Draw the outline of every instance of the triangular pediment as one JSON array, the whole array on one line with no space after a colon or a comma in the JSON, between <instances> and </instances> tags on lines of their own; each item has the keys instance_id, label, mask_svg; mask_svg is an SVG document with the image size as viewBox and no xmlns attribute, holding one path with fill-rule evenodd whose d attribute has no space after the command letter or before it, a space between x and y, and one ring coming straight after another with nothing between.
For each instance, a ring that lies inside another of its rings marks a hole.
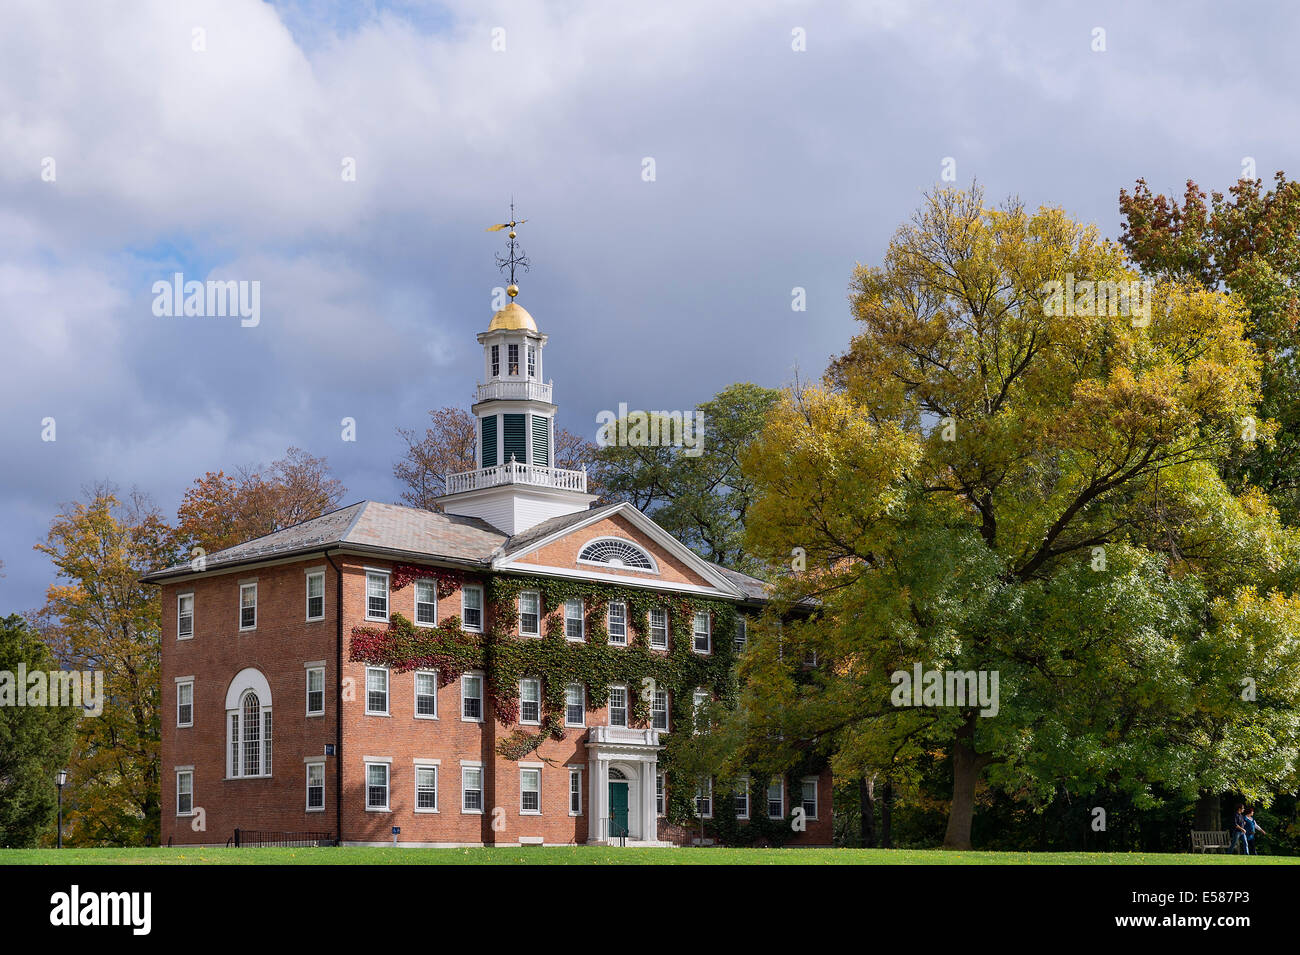
<instances>
[{"instance_id":1,"label":"triangular pediment","mask_svg":"<svg viewBox=\"0 0 1300 955\"><path fill-rule=\"evenodd\" d=\"M492 563L495 570L562 576L658 589L709 593L734 599L744 595L722 572L689 549L628 503L599 508L547 523L507 541ZM649 563L637 568L636 563Z\"/></svg>"}]
</instances>

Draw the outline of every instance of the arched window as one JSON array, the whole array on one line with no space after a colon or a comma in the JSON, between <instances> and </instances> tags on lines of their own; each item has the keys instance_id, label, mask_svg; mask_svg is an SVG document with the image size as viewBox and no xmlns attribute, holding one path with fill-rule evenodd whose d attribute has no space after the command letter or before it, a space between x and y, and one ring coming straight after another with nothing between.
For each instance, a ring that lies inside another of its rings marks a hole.
<instances>
[{"instance_id":1,"label":"arched window","mask_svg":"<svg viewBox=\"0 0 1300 955\"><path fill-rule=\"evenodd\" d=\"M271 695L269 684L264 675L253 667L239 672L231 683L226 696L227 723L229 728L227 752L227 775L231 778L271 776L272 728Z\"/></svg>"},{"instance_id":2,"label":"arched window","mask_svg":"<svg viewBox=\"0 0 1300 955\"><path fill-rule=\"evenodd\" d=\"M657 568L653 559L645 550L633 543L621 538L608 537L595 539L584 546L578 556L578 562L601 564L612 567L646 571L657 573Z\"/></svg>"}]
</instances>

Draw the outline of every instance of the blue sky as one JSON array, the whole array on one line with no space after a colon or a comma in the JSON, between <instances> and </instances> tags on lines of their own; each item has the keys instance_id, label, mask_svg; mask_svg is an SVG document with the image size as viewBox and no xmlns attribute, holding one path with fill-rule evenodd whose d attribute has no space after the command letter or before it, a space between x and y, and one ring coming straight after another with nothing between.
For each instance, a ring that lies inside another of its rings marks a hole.
<instances>
[{"instance_id":1,"label":"blue sky","mask_svg":"<svg viewBox=\"0 0 1300 955\"><path fill-rule=\"evenodd\" d=\"M397 427L421 427L428 408L468 403L482 365L475 335L489 320L499 238L483 231L517 199L531 269L519 297L551 339L545 356L564 427L594 437L597 412L619 406L688 409L737 379L775 385L818 373L853 333L845 295L854 263L873 263L952 156L959 185L978 177L991 198L1057 205L1117 236L1116 195L1138 177L1179 194L1186 178L1223 190L1252 157L1262 178L1295 167L1296 14L1287 5L909 2L502 2L395 3L156 0L126 4L9 2L0 43L0 316L7 372L1 379L0 612L38 607L53 569L33 548L59 507L97 479L144 490L170 515L187 485L204 471L272 461L292 444L328 458L352 499L396 500ZM229 278L261 282L262 322L153 316L151 284L180 270L190 279ZM357 419L358 441L341 442L339 420ZM793 287L807 289L808 311L790 311ZM57 419L57 442L40 441L42 418ZM655 158L656 181L642 181L643 158ZM356 182L341 178L344 157L356 160ZM805 31L806 51L790 48L793 29ZM47 156L56 162L54 182L40 175ZM1105 52L1092 50L1097 27L1105 30Z\"/></svg>"}]
</instances>

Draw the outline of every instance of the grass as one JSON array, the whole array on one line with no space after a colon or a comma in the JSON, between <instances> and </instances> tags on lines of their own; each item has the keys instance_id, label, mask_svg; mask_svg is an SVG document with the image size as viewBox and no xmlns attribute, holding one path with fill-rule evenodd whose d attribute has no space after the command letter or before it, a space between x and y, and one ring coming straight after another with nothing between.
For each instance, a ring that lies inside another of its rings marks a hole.
<instances>
[{"instance_id":1,"label":"grass","mask_svg":"<svg viewBox=\"0 0 1300 955\"><path fill-rule=\"evenodd\" d=\"M368 848L216 848L0 849L0 865L233 865L250 864L301 865L419 865L558 864L621 865L690 864L801 865L981 865L1280 865L1300 863L1300 857L1241 856L1181 853L1055 853L863 849L615 848L584 846L441 849Z\"/></svg>"}]
</instances>

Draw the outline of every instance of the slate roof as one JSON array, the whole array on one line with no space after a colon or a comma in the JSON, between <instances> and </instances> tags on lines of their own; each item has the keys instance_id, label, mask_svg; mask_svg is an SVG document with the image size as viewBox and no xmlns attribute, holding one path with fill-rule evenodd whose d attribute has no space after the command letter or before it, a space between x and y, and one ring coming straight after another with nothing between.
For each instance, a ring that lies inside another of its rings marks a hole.
<instances>
[{"instance_id":1,"label":"slate roof","mask_svg":"<svg viewBox=\"0 0 1300 955\"><path fill-rule=\"evenodd\" d=\"M507 536L481 519L368 501L362 501L298 524L205 556L205 569L210 570L317 551L326 547L348 545L426 557L433 556L461 562L488 564ZM189 562L152 572L142 579L152 582L194 571Z\"/></svg>"},{"instance_id":2,"label":"slate roof","mask_svg":"<svg viewBox=\"0 0 1300 955\"><path fill-rule=\"evenodd\" d=\"M482 519L363 500L316 518L205 556L204 569L208 571L315 552L330 547L349 546L416 558L434 558L489 567L495 557L525 549L543 538L585 520L612 511L620 505L613 504L552 518L510 537ZM765 601L768 585L761 580L716 564L710 564L751 601ZM189 562L151 572L142 579L155 582L195 572Z\"/></svg>"}]
</instances>

